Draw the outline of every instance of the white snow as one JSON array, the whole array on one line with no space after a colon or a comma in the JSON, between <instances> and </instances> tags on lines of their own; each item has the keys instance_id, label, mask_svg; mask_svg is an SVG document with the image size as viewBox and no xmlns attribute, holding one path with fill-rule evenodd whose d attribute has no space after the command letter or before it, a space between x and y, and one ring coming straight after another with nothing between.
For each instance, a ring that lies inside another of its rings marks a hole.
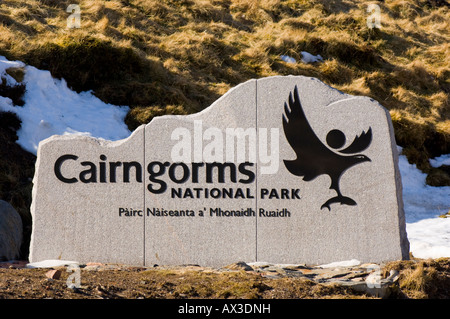
<instances>
[{"instance_id":1,"label":"white snow","mask_svg":"<svg viewBox=\"0 0 450 319\"><path fill-rule=\"evenodd\" d=\"M358 266L362 263L359 260L355 259L350 259L352 260L339 261L321 265L320 265L316 267L323 268L328 268L347 267L351 267Z\"/></svg>"},{"instance_id":2,"label":"white snow","mask_svg":"<svg viewBox=\"0 0 450 319\"><path fill-rule=\"evenodd\" d=\"M5 79L10 86L16 84L15 80L4 71L11 67L23 67L26 71L24 80L27 90L24 99L25 103L23 107L13 106L10 98L0 97L0 111L12 111L22 120L22 126L18 133L19 138L18 143L25 149L35 154L40 141L54 134L83 134L108 140L118 140L128 137L131 133L123 122L129 107L106 104L88 92L77 93L69 89L65 81L53 79L48 71L42 71L18 61L9 61L4 57L0 56L0 77ZM408 162L405 156L399 155L399 164L403 185L403 196L406 219L406 227L411 251L415 257L424 258L450 257L450 218L438 217L450 211L450 187L433 187L425 184L426 175ZM432 166L450 165L450 154L446 154L429 161ZM320 55L314 56L306 52L302 52L303 62L308 63L323 60ZM287 56L286 60L292 62L292 58ZM345 261L351 263L357 260Z\"/></svg>"},{"instance_id":3,"label":"white snow","mask_svg":"<svg viewBox=\"0 0 450 319\"><path fill-rule=\"evenodd\" d=\"M0 111L9 111L15 113L22 121L22 125L18 133L18 144L31 153L36 154L39 142L53 135L76 134L87 135L108 140L118 140L128 137L131 133L123 121L129 109L125 106L116 106L104 103L90 92L77 93L68 88L65 80L54 79L48 71L39 70L31 66L26 66L21 62L16 61L10 62L0 55L0 77L6 78L9 85L17 84L15 80L5 73L5 69L12 67L25 67L24 83L26 83L26 92L23 98L25 102L23 107L18 106L14 107L10 99L6 98L0 98Z\"/></svg>"},{"instance_id":4,"label":"white snow","mask_svg":"<svg viewBox=\"0 0 450 319\"><path fill-rule=\"evenodd\" d=\"M437 217L449 211L450 207L450 187L434 187L426 184L426 174L422 173L416 166L415 164L409 164L405 156L400 154L399 159L399 167L402 179L403 189L403 198L406 215L406 223L414 223L425 219Z\"/></svg>"},{"instance_id":5,"label":"white snow","mask_svg":"<svg viewBox=\"0 0 450 319\"><path fill-rule=\"evenodd\" d=\"M433 187L425 184L426 175L416 168L416 165L409 163L404 155L399 155L399 167L402 177L404 206L406 221L406 229L410 245L410 250L415 258L427 258L450 257L450 218L444 218L438 217L449 212L450 206L450 187Z\"/></svg>"},{"instance_id":6,"label":"white snow","mask_svg":"<svg viewBox=\"0 0 450 319\"><path fill-rule=\"evenodd\" d=\"M305 51L301 51L302 57L301 61L304 63L312 63L319 62L323 61L323 57L322 59L321 55L313 55ZM281 55L280 57L284 62L288 63L292 63L294 64L298 62L295 59L295 58L285 55Z\"/></svg>"},{"instance_id":7,"label":"white snow","mask_svg":"<svg viewBox=\"0 0 450 319\"><path fill-rule=\"evenodd\" d=\"M296 63L296 60L292 57L285 55L281 55L280 57L284 62L289 63Z\"/></svg>"},{"instance_id":8,"label":"white snow","mask_svg":"<svg viewBox=\"0 0 450 319\"><path fill-rule=\"evenodd\" d=\"M439 157L432 159L430 159L430 165L433 167L437 168L443 165L447 165L450 166L450 154L446 154Z\"/></svg>"},{"instance_id":9,"label":"white snow","mask_svg":"<svg viewBox=\"0 0 450 319\"><path fill-rule=\"evenodd\" d=\"M5 71L10 68L20 68L25 67L25 63L18 61L8 61L5 57L1 56L0 57L0 78L2 78L6 80L6 84L11 85L9 86L17 84L16 80L7 73Z\"/></svg>"},{"instance_id":10,"label":"white snow","mask_svg":"<svg viewBox=\"0 0 450 319\"><path fill-rule=\"evenodd\" d=\"M28 263L26 266L26 268L46 268L59 267L69 265L78 265L79 263L75 261L57 260L45 260L38 262Z\"/></svg>"},{"instance_id":11,"label":"white snow","mask_svg":"<svg viewBox=\"0 0 450 319\"><path fill-rule=\"evenodd\" d=\"M302 56L302 62L305 63L311 63L323 61L323 59L320 54L315 56L305 51L303 51L301 52Z\"/></svg>"},{"instance_id":12,"label":"white snow","mask_svg":"<svg viewBox=\"0 0 450 319\"><path fill-rule=\"evenodd\" d=\"M442 218L437 217L426 219L413 223L407 223L407 228L408 238L410 242L410 249L414 256L418 258L429 258L450 257L450 218Z\"/></svg>"}]
</instances>

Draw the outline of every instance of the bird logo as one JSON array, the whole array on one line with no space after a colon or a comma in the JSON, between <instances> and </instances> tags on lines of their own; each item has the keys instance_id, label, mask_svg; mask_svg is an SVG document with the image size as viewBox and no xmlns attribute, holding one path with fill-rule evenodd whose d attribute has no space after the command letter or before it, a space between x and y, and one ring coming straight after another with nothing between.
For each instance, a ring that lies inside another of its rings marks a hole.
<instances>
[{"instance_id":1,"label":"bird logo","mask_svg":"<svg viewBox=\"0 0 450 319\"><path fill-rule=\"evenodd\" d=\"M328 175L331 179L331 184L330 189L336 190L337 196L329 199L321 207L321 209L326 208L331 211L330 205L334 203L353 206L357 205L353 199L342 195L339 186L340 179L345 171L355 165L365 162L371 162L370 158L362 154L357 154L368 148L372 140L372 130L370 126L367 132L363 131L359 136L356 136L352 143L344 149L338 150L344 146L346 141L345 135L342 131L335 129L329 131L326 137L326 145L318 138L308 121L306 117L299 98L297 86L295 86L293 94L290 92L288 103L284 103L283 127L287 141L298 157L294 160L284 160L285 166L290 173L296 176L302 176L304 181L311 181L323 174Z\"/></svg>"}]
</instances>

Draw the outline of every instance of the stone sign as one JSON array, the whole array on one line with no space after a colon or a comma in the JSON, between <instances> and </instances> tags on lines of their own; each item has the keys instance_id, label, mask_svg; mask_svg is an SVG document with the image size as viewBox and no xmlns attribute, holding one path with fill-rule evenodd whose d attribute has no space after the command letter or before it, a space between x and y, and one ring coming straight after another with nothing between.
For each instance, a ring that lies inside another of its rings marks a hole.
<instances>
[{"instance_id":1,"label":"stone sign","mask_svg":"<svg viewBox=\"0 0 450 319\"><path fill-rule=\"evenodd\" d=\"M30 260L60 259L149 265L156 264L198 264L208 266L219 266L237 261L320 264L352 259L364 262L379 262L408 258L409 244L406 236L400 177L397 164L397 151L389 112L371 98L346 95L313 78L297 76L287 76L251 80L235 87L202 112L187 116L162 116L136 129L128 139L114 142L82 136L54 136L40 143L34 181L32 209L33 225Z\"/></svg>"}]
</instances>

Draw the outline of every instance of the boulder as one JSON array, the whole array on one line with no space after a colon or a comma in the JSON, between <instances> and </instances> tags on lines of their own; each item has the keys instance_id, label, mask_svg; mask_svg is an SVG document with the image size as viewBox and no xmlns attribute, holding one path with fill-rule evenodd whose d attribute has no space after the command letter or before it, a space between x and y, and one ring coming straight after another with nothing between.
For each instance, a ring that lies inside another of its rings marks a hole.
<instances>
[{"instance_id":1,"label":"boulder","mask_svg":"<svg viewBox=\"0 0 450 319\"><path fill-rule=\"evenodd\" d=\"M0 260L13 260L19 256L20 249L22 241L22 234L23 230L22 225L22 221L20 216L14 208L6 201L0 200Z\"/></svg>"}]
</instances>

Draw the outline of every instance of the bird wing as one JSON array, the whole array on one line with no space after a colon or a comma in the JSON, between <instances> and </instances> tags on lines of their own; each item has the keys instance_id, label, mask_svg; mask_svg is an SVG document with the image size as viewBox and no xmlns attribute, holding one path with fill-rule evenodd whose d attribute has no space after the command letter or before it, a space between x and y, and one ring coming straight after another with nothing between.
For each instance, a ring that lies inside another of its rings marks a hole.
<instances>
[{"instance_id":1,"label":"bird wing","mask_svg":"<svg viewBox=\"0 0 450 319\"><path fill-rule=\"evenodd\" d=\"M295 86L293 94L290 92L288 103L284 105L285 113L283 116L283 128L287 140L298 157L294 160L284 160L285 167L293 174L297 176L303 176L303 180L308 181L313 179L322 174L325 174L328 167L333 166L333 162L336 156L340 157L325 146L315 134L306 117L299 98L297 86Z\"/></svg>"},{"instance_id":2,"label":"bird wing","mask_svg":"<svg viewBox=\"0 0 450 319\"><path fill-rule=\"evenodd\" d=\"M370 129L366 132L362 131L361 135L355 137L354 141L346 148L338 152L345 154L349 154L358 153L366 149L370 144L372 140L372 134L371 127L368 128Z\"/></svg>"}]
</instances>

